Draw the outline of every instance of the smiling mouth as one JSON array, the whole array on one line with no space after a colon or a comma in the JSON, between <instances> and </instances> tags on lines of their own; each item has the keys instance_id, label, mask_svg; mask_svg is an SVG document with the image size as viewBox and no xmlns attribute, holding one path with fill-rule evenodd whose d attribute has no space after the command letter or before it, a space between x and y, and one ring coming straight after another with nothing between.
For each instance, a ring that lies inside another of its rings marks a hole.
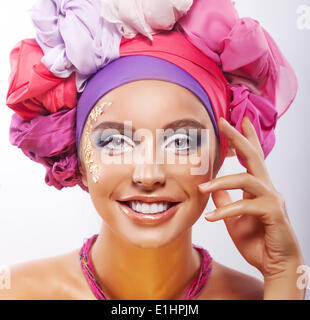
<instances>
[{"instance_id":1,"label":"smiling mouth","mask_svg":"<svg viewBox=\"0 0 310 320\"><path fill-rule=\"evenodd\" d=\"M147 214L152 215L161 214L165 212L171 208L179 204L181 202L169 202L165 201L157 202L149 202L147 203L142 201L134 200L132 201L117 201L120 203L128 207L132 210L137 213L143 214Z\"/></svg>"}]
</instances>

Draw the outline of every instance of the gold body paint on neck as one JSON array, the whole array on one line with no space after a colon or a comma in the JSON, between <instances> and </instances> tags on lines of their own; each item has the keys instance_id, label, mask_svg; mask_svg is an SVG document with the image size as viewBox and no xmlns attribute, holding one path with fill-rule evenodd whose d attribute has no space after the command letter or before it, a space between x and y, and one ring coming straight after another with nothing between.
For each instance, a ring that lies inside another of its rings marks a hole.
<instances>
[{"instance_id":1,"label":"gold body paint on neck","mask_svg":"<svg viewBox=\"0 0 310 320\"><path fill-rule=\"evenodd\" d=\"M90 113L85 126L86 145L84 150L85 154L85 164L88 168L94 182L97 183L99 179L99 167L97 163L95 162L94 158L93 145L89 136L93 128L93 124L97 121L99 116L101 116L104 112L106 107L112 105L112 102L104 102L106 101L100 102L99 100L99 103L94 107Z\"/></svg>"}]
</instances>

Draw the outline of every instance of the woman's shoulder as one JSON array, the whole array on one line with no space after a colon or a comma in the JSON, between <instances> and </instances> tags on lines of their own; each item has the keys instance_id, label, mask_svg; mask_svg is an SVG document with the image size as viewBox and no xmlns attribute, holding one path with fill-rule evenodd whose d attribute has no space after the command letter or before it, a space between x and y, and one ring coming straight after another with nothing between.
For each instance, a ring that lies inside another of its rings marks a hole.
<instances>
[{"instance_id":1,"label":"woman's shoulder","mask_svg":"<svg viewBox=\"0 0 310 320\"><path fill-rule=\"evenodd\" d=\"M76 250L71 252L56 256L33 260L19 263L9 266L10 280L10 287L0 291L0 300L30 300L77 299L83 299L87 288L87 282L83 280L82 272L79 267L79 259L78 250ZM92 298L88 295L85 299Z\"/></svg>"},{"instance_id":2,"label":"woman's shoulder","mask_svg":"<svg viewBox=\"0 0 310 320\"><path fill-rule=\"evenodd\" d=\"M207 283L199 299L206 300L262 300L264 292L264 283L260 280L247 274L245 274L236 270L223 265L213 260L213 269L211 273Z\"/></svg>"}]
</instances>

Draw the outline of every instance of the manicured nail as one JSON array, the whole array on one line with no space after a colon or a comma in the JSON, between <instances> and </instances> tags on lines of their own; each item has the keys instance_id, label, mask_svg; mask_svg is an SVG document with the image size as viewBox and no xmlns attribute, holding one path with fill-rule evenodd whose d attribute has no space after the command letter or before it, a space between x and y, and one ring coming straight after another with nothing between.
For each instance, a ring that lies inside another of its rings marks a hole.
<instances>
[{"instance_id":1,"label":"manicured nail","mask_svg":"<svg viewBox=\"0 0 310 320\"><path fill-rule=\"evenodd\" d=\"M246 120L249 124L249 125L255 129L253 124L251 120L248 116L245 116Z\"/></svg>"},{"instance_id":2,"label":"manicured nail","mask_svg":"<svg viewBox=\"0 0 310 320\"><path fill-rule=\"evenodd\" d=\"M225 126L233 127L232 126L229 121L222 117L220 119L220 130L222 130L226 127Z\"/></svg>"},{"instance_id":3,"label":"manicured nail","mask_svg":"<svg viewBox=\"0 0 310 320\"><path fill-rule=\"evenodd\" d=\"M230 124L229 123L224 117L220 117L220 121L222 121L224 123Z\"/></svg>"},{"instance_id":4,"label":"manicured nail","mask_svg":"<svg viewBox=\"0 0 310 320\"><path fill-rule=\"evenodd\" d=\"M210 212L205 213L204 217L206 218L213 217L215 213L214 211Z\"/></svg>"},{"instance_id":5,"label":"manicured nail","mask_svg":"<svg viewBox=\"0 0 310 320\"><path fill-rule=\"evenodd\" d=\"M202 190L206 190L211 186L211 182L207 182L205 183L204 183L200 185L199 186L200 189Z\"/></svg>"}]
</instances>

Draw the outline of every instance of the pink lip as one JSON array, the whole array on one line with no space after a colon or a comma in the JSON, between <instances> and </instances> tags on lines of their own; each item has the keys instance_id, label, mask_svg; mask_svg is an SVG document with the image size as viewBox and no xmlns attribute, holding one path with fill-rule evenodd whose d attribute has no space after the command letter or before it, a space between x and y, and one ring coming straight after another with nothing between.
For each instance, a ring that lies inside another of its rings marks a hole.
<instances>
[{"instance_id":1,"label":"pink lip","mask_svg":"<svg viewBox=\"0 0 310 320\"><path fill-rule=\"evenodd\" d=\"M161 213L155 214L149 214L137 213L124 203L118 202L122 210L128 217L134 221L139 223L152 225L157 224L163 223L163 222L168 220L169 219L175 214L179 207L181 203L178 203L178 204L171 207L165 211Z\"/></svg>"}]
</instances>

